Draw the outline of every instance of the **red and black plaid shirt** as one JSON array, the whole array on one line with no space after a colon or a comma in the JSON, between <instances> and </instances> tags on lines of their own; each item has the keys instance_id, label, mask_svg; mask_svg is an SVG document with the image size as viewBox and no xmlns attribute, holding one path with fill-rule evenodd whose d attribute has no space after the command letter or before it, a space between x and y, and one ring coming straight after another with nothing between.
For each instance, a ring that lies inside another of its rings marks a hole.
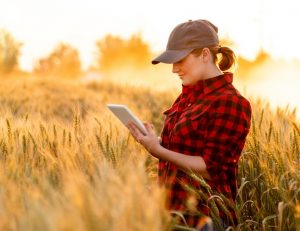
<instances>
[{"instance_id":1,"label":"red and black plaid shirt","mask_svg":"<svg viewBox=\"0 0 300 231\"><path fill-rule=\"evenodd\" d=\"M249 131L251 116L251 108L249 103L232 85L233 73L225 73L216 77L199 81L195 86L183 86L183 90L170 109L164 112L166 117L162 133L162 145L166 148L173 151L187 155L201 156L204 160L212 180L205 181L211 186L212 190L223 194L229 199L233 201L235 200L237 189L236 182L238 161L244 145L246 137ZM174 164L160 160L158 168L159 172L159 181L166 186L168 199L168 208L181 211L186 211L186 201L189 195L186 190L182 187L182 182L198 188L200 187L199 183L191 178L189 174L179 169ZM208 215L207 201L198 201L198 209L203 213Z\"/></svg>"}]
</instances>

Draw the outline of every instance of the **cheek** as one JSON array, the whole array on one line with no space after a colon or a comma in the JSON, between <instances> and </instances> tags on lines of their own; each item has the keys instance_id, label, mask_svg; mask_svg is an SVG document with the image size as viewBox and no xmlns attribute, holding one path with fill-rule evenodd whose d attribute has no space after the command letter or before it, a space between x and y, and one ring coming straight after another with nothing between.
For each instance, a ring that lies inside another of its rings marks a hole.
<instances>
[{"instance_id":1,"label":"cheek","mask_svg":"<svg viewBox=\"0 0 300 231\"><path fill-rule=\"evenodd\" d=\"M198 77L202 76L202 69L198 66L194 66L194 68L192 70L193 76L195 76L196 78L200 78Z\"/></svg>"},{"instance_id":2,"label":"cheek","mask_svg":"<svg viewBox=\"0 0 300 231\"><path fill-rule=\"evenodd\" d=\"M190 71L190 75L192 79L198 79L200 74L200 70L197 68L191 68Z\"/></svg>"}]
</instances>

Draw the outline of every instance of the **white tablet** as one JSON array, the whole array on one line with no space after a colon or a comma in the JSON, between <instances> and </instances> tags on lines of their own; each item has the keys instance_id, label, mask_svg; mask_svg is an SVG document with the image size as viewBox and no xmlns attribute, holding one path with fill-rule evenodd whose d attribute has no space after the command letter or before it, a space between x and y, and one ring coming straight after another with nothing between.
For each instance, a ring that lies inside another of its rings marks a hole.
<instances>
[{"instance_id":1,"label":"white tablet","mask_svg":"<svg viewBox=\"0 0 300 231\"><path fill-rule=\"evenodd\" d=\"M134 122L141 131L145 134L147 134L147 133L146 129L141 121L135 116L133 114L126 105L114 104L107 104L107 106L121 122L125 125L127 125L130 121Z\"/></svg>"}]
</instances>

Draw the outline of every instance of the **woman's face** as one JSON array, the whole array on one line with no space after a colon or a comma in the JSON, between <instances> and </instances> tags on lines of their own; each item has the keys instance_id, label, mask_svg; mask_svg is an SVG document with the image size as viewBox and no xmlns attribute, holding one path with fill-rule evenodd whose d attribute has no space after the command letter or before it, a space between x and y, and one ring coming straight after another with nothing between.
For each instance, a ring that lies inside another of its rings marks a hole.
<instances>
[{"instance_id":1,"label":"woman's face","mask_svg":"<svg viewBox=\"0 0 300 231\"><path fill-rule=\"evenodd\" d=\"M178 75L182 81L182 85L187 86L195 85L198 81L204 79L204 75L205 67L203 60L202 54L199 56L195 56L195 55L190 53L190 54L183 59L173 64L173 67L172 72L178 74Z\"/></svg>"}]
</instances>

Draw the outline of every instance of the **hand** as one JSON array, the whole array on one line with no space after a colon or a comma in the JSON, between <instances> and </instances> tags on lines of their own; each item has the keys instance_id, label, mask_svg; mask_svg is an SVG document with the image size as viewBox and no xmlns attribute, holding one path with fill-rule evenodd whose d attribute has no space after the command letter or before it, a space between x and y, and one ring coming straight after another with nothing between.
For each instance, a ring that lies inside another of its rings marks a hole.
<instances>
[{"instance_id":1,"label":"hand","mask_svg":"<svg viewBox=\"0 0 300 231\"><path fill-rule=\"evenodd\" d=\"M155 153L158 147L159 149L160 145L160 141L156 134L154 130L154 126L152 124L148 123L144 123L144 125L147 131L147 134L145 135L141 132L137 126L132 122L129 122L127 125L128 128L131 133L137 142L138 142L144 146L151 154Z\"/></svg>"}]
</instances>

